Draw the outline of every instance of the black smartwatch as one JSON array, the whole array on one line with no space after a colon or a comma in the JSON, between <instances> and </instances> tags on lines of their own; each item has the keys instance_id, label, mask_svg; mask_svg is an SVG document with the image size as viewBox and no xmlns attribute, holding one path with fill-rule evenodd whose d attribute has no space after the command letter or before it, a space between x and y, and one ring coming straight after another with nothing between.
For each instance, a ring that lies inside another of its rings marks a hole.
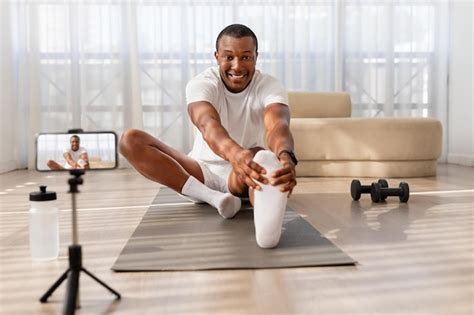
<instances>
[{"instance_id":1,"label":"black smartwatch","mask_svg":"<svg viewBox=\"0 0 474 315\"><path fill-rule=\"evenodd\" d=\"M295 166L298 164L298 161L293 151L285 150L283 150L279 152L278 156L279 158L282 153L287 153L290 157Z\"/></svg>"}]
</instances>

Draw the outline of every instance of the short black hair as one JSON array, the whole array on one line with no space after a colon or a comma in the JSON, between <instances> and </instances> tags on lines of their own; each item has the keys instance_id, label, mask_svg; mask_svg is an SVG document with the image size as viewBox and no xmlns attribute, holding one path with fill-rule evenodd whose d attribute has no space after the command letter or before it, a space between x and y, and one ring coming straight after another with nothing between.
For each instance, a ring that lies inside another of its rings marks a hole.
<instances>
[{"instance_id":1,"label":"short black hair","mask_svg":"<svg viewBox=\"0 0 474 315\"><path fill-rule=\"evenodd\" d=\"M256 36L254 32L248 27L244 25L240 24L231 24L224 28L219 34L216 40L216 51L218 50L218 46L220 39L224 36L229 36L234 38L251 37L254 41L256 48L256 52L258 52L258 41Z\"/></svg>"},{"instance_id":2,"label":"short black hair","mask_svg":"<svg viewBox=\"0 0 474 315\"><path fill-rule=\"evenodd\" d=\"M80 141L80 137L77 135L73 135L70 137L70 141L72 141L73 138L77 138L78 141Z\"/></svg>"}]
</instances>

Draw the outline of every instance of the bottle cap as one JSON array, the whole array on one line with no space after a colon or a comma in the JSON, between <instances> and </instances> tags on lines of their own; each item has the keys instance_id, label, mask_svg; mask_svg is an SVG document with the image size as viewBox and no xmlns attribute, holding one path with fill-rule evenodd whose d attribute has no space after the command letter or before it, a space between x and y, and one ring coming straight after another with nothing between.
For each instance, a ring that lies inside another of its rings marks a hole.
<instances>
[{"instance_id":1,"label":"bottle cap","mask_svg":"<svg viewBox=\"0 0 474 315\"><path fill-rule=\"evenodd\" d=\"M29 197L30 201L48 201L55 200L57 199L56 194L56 192L50 191L46 191L46 187L48 186L40 186L40 191L31 192Z\"/></svg>"}]
</instances>

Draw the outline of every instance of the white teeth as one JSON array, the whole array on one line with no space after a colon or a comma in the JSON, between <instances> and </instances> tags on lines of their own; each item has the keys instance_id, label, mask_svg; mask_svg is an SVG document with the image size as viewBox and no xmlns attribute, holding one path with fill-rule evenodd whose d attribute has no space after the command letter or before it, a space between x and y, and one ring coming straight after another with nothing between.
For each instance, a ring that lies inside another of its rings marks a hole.
<instances>
[{"instance_id":1,"label":"white teeth","mask_svg":"<svg viewBox=\"0 0 474 315\"><path fill-rule=\"evenodd\" d=\"M243 78L245 75L240 75L240 76L229 74L230 76L234 78L239 79Z\"/></svg>"}]
</instances>

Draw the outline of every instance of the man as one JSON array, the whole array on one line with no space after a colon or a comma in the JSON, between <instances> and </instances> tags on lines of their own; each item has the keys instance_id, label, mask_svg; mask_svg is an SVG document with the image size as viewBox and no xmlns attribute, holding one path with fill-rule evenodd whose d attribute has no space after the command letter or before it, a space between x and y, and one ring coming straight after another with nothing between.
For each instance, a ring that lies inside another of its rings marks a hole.
<instances>
[{"instance_id":1,"label":"man","mask_svg":"<svg viewBox=\"0 0 474 315\"><path fill-rule=\"evenodd\" d=\"M70 148L66 148L63 153L63 156L65 160L64 166L60 164L53 160L48 160L47 165L52 170L86 169L90 169L89 161L88 156L86 149L80 146L80 137L76 135L70 136Z\"/></svg>"},{"instance_id":2,"label":"man","mask_svg":"<svg viewBox=\"0 0 474 315\"><path fill-rule=\"evenodd\" d=\"M182 194L198 201L204 201L214 206L224 218L231 218L239 211L241 204L239 197L249 197L254 206L257 243L262 247L275 247L279 240L281 229L281 222L286 205L286 199L296 185L295 165L297 161L293 153L293 139L289 129L290 117L286 92L276 79L255 69L258 53L258 42L254 32L244 25L234 24L223 29L217 37L215 57L218 67L208 69L190 81L186 88L186 95L189 115L193 123L199 130L191 153L186 155L172 148L143 131L128 129L122 136L120 143L120 151L135 168L147 178L169 187ZM265 133L268 147L271 151L263 151ZM254 204L257 200L264 200L265 204ZM255 198L258 194L262 192L262 198Z\"/></svg>"}]
</instances>

